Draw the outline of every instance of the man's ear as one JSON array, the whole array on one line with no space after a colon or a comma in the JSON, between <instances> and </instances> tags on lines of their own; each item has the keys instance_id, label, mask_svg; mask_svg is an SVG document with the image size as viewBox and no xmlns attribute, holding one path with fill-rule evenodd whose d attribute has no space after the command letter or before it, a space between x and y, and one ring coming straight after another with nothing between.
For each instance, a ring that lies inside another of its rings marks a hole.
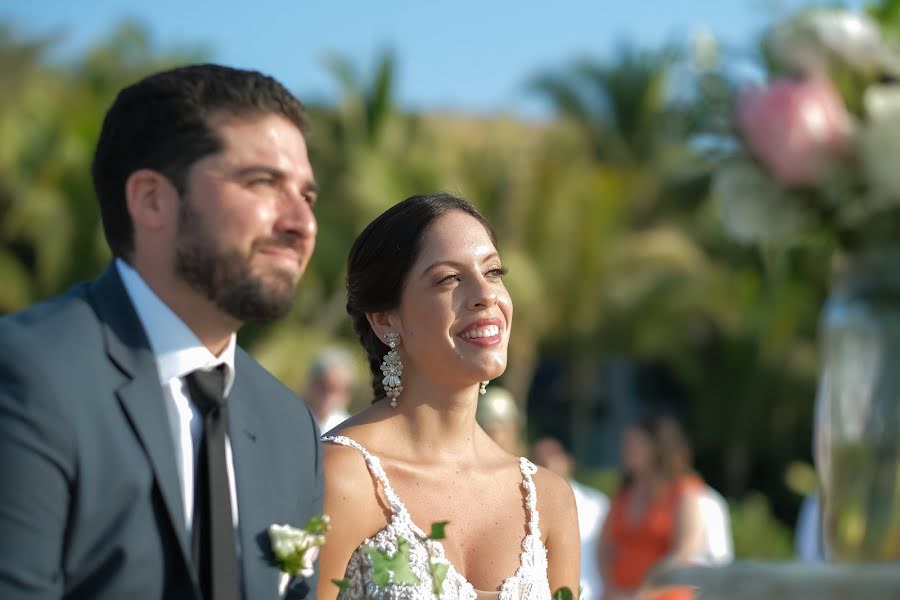
<instances>
[{"instance_id":1,"label":"man's ear","mask_svg":"<svg viewBox=\"0 0 900 600\"><path fill-rule=\"evenodd\" d=\"M131 173L125 182L125 192L127 208L135 229L158 231L165 228L169 224L173 222L177 214L178 198L178 192L166 176L152 169L140 169Z\"/></svg>"},{"instance_id":2,"label":"man's ear","mask_svg":"<svg viewBox=\"0 0 900 600\"><path fill-rule=\"evenodd\" d=\"M394 314L389 311L381 311L379 312L367 312L366 316L373 330L379 339L387 345L386 337L389 332L399 333L397 326L397 320Z\"/></svg>"}]
</instances>

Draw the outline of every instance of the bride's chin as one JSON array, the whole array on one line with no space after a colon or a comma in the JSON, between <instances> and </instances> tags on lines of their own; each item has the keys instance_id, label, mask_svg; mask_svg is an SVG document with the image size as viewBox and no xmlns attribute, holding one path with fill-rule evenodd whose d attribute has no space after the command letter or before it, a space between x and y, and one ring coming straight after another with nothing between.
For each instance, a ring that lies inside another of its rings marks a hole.
<instances>
[{"instance_id":1,"label":"bride's chin","mask_svg":"<svg viewBox=\"0 0 900 600\"><path fill-rule=\"evenodd\" d=\"M483 371L484 373L483 378L478 381L483 381L495 379L501 376L505 372L507 365L506 361L502 361L504 362L491 365L487 366Z\"/></svg>"}]
</instances>

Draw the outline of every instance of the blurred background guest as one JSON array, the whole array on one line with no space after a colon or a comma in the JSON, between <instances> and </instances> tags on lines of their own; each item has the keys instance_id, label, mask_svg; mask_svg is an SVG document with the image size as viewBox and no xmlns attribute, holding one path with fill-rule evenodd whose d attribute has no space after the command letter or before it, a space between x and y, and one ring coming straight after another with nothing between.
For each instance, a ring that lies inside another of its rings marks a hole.
<instances>
[{"instance_id":1,"label":"blurred background guest","mask_svg":"<svg viewBox=\"0 0 900 600\"><path fill-rule=\"evenodd\" d=\"M321 352L313 362L310 368L306 390L302 397L313 412L322 433L329 431L350 416L347 410L350 403L352 390L355 380L355 374L352 360L348 352L338 347L330 347Z\"/></svg>"},{"instance_id":2,"label":"blurred background guest","mask_svg":"<svg viewBox=\"0 0 900 600\"><path fill-rule=\"evenodd\" d=\"M826 556L825 547L821 533L821 510L819 492L815 491L805 496L798 515L794 539L795 553L797 559L806 563L818 564L826 562Z\"/></svg>"},{"instance_id":3,"label":"blurred background guest","mask_svg":"<svg viewBox=\"0 0 900 600\"><path fill-rule=\"evenodd\" d=\"M633 599L649 571L691 561L701 552L704 542L704 533L699 506L699 494L705 484L698 476L686 468L684 459L687 443L677 421L670 417L651 416L625 428L622 439L622 485L614 497L600 537L598 559L604 585L604 598L608 600ZM690 598L690 591L678 588L653 596L660 599Z\"/></svg>"},{"instance_id":4,"label":"blurred background guest","mask_svg":"<svg viewBox=\"0 0 900 600\"><path fill-rule=\"evenodd\" d=\"M695 556L690 557L692 562L707 565L723 565L734 561L734 546L728 504L719 492L705 482L700 482L696 497L703 530L702 542ZM676 459L680 461L676 466L676 472L694 474L692 447L686 436L681 435L679 442L673 444L672 450Z\"/></svg>"},{"instance_id":5,"label":"blurred background guest","mask_svg":"<svg viewBox=\"0 0 900 600\"><path fill-rule=\"evenodd\" d=\"M699 510L703 528L703 542L699 552L694 558L695 562L710 565L723 565L734 561L734 549L728 504L719 492L705 483L698 491Z\"/></svg>"},{"instance_id":6,"label":"blurred background guest","mask_svg":"<svg viewBox=\"0 0 900 600\"><path fill-rule=\"evenodd\" d=\"M609 508L609 501L604 493L582 484L573 479L574 460L557 439L549 437L545 437L537 440L532 447L531 455L534 462L556 473L568 481L574 492L579 524L581 547L581 562L580 599L585 600L599 600L602 596L602 579L598 568L597 549L600 533Z\"/></svg>"},{"instance_id":7,"label":"blurred background guest","mask_svg":"<svg viewBox=\"0 0 900 600\"><path fill-rule=\"evenodd\" d=\"M485 432L502 448L515 456L522 456L521 431L522 424L519 410L511 392L499 386L489 386L485 394L479 398L476 413L476 420Z\"/></svg>"}]
</instances>

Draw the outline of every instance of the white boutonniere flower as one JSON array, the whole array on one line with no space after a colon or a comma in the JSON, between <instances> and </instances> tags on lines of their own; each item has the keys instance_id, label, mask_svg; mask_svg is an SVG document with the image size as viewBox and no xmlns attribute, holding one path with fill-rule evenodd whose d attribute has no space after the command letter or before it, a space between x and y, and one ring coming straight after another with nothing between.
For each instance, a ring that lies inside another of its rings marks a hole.
<instances>
[{"instance_id":1,"label":"white boutonniere flower","mask_svg":"<svg viewBox=\"0 0 900 600\"><path fill-rule=\"evenodd\" d=\"M297 528L287 525L274 524L269 527L268 532L274 554L282 571L288 577L283 577L279 588L285 587L291 576L311 577L314 573L314 564L319 554L319 548L324 545L327 532L330 527L330 518L326 515L311 518L303 528ZM279 593L283 594L284 590L280 588Z\"/></svg>"}]
</instances>

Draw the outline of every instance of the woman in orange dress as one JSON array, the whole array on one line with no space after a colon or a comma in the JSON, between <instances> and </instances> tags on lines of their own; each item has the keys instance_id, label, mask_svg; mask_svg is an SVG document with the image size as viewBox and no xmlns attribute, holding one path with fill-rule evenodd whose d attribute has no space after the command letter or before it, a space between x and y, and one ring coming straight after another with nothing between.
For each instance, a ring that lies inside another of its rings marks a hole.
<instances>
[{"instance_id":1,"label":"woman in orange dress","mask_svg":"<svg viewBox=\"0 0 900 600\"><path fill-rule=\"evenodd\" d=\"M601 536L598 556L604 583L604 600L624 600L633 599L650 571L685 562L702 546L703 532L696 495L704 484L699 477L686 470L682 458L687 443L676 421L668 417L651 417L627 427L624 433L622 451L623 485L614 497ZM691 597L689 589L673 588L651 595L656 600L673 600Z\"/></svg>"}]
</instances>

